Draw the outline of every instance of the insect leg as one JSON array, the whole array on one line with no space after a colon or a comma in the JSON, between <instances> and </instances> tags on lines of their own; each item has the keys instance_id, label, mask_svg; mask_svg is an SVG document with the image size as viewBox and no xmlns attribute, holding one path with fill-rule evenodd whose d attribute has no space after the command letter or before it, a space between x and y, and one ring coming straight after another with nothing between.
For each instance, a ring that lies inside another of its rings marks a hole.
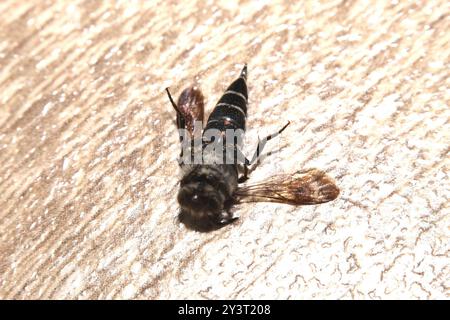
<instances>
[{"instance_id":1,"label":"insect leg","mask_svg":"<svg viewBox=\"0 0 450 320\"><path fill-rule=\"evenodd\" d=\"M235 158L236 164L242 165L243 167L243 174L242 176L238 178L238 183L240 183L245 182L248 178L248 177L250 162L245 156L241 150L237 147L235 147Z\"/></svg>"},{"instance_id":2,"label":"insect leg","mask_svg":"<svg viewBox=\"0 0 450 320\"><path fill-rule=\"evenodd\" d=\"M242 176L238 178L238 183L242 183L249 179L248 178L248 177L250 162L246 157L245 160L245 164L244 162L243 167L244 171Z\"/></svg>"},{"instance_id":3,"label":"insect leg","mask_svg":"<svg viewBox=\"0 0 450 320\"><path fill-rule=\"evenodd\" d=\"M258 145L253 157L249 164L254 164L258 159L264 147L267 142L268 141L274 138L284 131L286 128L290 123L289 120L286 125L276 132L267 136L263 139L258 141Z\"/></svg>"}]
</instances>

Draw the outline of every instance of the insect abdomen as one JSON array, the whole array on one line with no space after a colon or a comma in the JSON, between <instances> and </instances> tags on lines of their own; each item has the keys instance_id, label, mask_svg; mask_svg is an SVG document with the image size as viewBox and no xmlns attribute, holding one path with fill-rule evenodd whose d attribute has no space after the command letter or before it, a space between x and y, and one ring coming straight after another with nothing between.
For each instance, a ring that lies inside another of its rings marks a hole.
<instances>
[{"instance_id":1,"label":"insect abdomen","mask_svg":"<svg viewBox=\"0 0 450 320\"><path fill-rule=\"evenodd\" d=\"M240 129L245 130L245 124L247 112L247 107L248 95L246 81L247 71L247 67L245 66L242 71L240 77L233 82L227 89L219 101L209 117L206 125L205 130L212 129L217 129L220 131L224 131L227 129Z\"/></svg>"}]
</instances>

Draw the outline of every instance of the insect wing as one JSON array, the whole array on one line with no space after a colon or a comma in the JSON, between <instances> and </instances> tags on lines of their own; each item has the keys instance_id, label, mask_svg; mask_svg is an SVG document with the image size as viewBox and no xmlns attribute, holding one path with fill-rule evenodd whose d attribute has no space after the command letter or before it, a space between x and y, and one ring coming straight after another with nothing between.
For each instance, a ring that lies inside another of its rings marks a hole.
<instances>
[{"instance_id":1,"label":"insect wing","mask_svg":"<svg viewBox=\"0 0 450 320\"><path fill-rule=\"evenodd\" d=\"M234 196L237 203L250 202L272 202L289 204L294 205L313 205L328 202L336 199L339 194L339 189L335 184L333 180L322 171L314 169L303 171L299 171L292 175L286 174L276 175L262 182L250 185L245 185L237 189Z\"/></svg>"},{"instance_id":2,"label":"insect wing","mask_svg":"<svg viewBox=\"0 0 450 320\"><path fill-rule=\"evenodd\" d=\"M198 88L194 87L190 87L183 90L178 100L178 108L179 112L177 112L177 124L178 128L185 128L189 133L192 139L194 136L194 125L196 121L203 122L204 118L204 98L202 92Z\"/></svg>"}]
</instances>

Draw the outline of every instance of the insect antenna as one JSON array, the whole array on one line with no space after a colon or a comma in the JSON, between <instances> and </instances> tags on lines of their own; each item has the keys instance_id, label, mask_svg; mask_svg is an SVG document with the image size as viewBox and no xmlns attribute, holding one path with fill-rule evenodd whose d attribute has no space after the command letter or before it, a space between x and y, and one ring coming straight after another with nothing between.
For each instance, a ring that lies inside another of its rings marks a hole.
<instances>
[{"instance_id":1,"label":"insect antenna","mask_svg":"<svg viewBox=\"0 0 450 320\"><path fill-rule=\"evenodd\" d=\"M165 89L168 95L170 101L174 109L176 110L177 114L182 114L179 109L175 102L174 101L171 95L168 87Z\"/></svg>"}]
</instances>

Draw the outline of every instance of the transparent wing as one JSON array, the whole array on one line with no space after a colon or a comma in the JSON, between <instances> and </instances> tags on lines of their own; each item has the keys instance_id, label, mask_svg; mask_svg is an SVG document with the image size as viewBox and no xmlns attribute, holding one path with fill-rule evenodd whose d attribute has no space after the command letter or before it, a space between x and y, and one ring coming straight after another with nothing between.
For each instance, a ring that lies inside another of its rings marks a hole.
<instances>
[{"instance_id":1,"label":"transparent wing","mask_svg":"<svg viewBox=\"0 0 450 320\"><path fill-rule=\"evenodd\" d=\"M245 185L237 189L234 196L237 203L250 202L271 202L284 203L294 205L310 205L324 203L336 199L339 194L339 189L335 184L333 180L322 171L315 169L311 169L303 171L299 171L293 174L284 174L276 175L262 182L250 185Z\"/></svg>"}]
</instances>

